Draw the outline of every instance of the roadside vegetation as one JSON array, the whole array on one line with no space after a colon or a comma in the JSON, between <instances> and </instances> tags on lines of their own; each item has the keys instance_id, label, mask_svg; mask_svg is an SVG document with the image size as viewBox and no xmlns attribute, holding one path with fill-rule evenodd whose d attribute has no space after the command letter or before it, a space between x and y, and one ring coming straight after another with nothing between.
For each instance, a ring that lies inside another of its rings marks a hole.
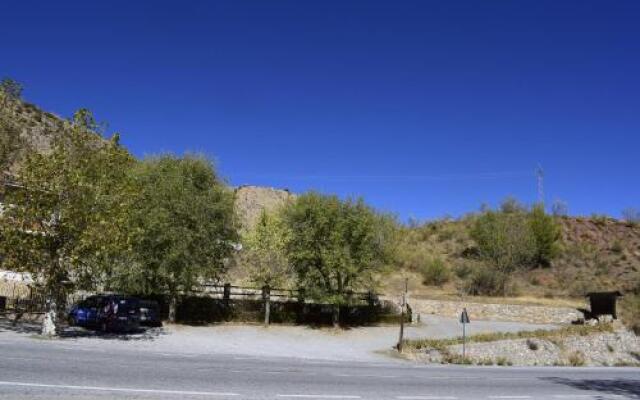
<instances>
[{"instance_id":1,"label":"roadside vegetation","mask_svg":"<svg viewBox=\"0 0 640 400\"><path fill-rule=\"evenodd\" d=\"M492 333L471 335L466 338L466 343L482 343L518 339L544 339L552 341L574 336L585 336L598 333L609 333L614 332L614 328L612 324L603 323L594 325L572 325L557 329L549 330L542 329L531 331L507 332L498 332ZM432 349L441 350L445 349L449 346L461 344L464 342L462 337L447 339L410 339L404 341L406 348L414 350Z\"/></svg>"},{"instance_id":2,"label":"roadside vegetation","mask_svg":"<svg viewBox=\"0 0 640 400\"><path fill-rule=\"evenodd\" d=\"M637 209L625 209L623 222L605 216L569 217L567 203L555 201L548 212L543 204L526 205L511 197L495 208L484 206L479 211L460 217L404 224L371 208L361 199L344 199L314 192L272 197L279 206L260 210L237 210L233 192L206 157L191 154L180 156L165 154L136 159L121 145L119 134L106 135L105 128L84 108L65 121L21 100L22 86L7 78L0 83L0 168L22 187L2 194L7 205L0 221L1 268L32 273L49 299L48 333L55 333L55 311L62 309L65 293L76 290L107 291L168 296L172 320L181 297L193 292L203 283L236 277L253 285L302 289L308 298L334 305L334 322L338 322L340 306L350 304L353 292L379 289L390 294L399 293L404 276L411 277L412 295L428 297L476 296L490 302L511 296L565 304L595 290L622 290L621 316L630 326L640 331L640 228ZM237 216L253 215L250 227Z\"/></svg>"}]
</instances>

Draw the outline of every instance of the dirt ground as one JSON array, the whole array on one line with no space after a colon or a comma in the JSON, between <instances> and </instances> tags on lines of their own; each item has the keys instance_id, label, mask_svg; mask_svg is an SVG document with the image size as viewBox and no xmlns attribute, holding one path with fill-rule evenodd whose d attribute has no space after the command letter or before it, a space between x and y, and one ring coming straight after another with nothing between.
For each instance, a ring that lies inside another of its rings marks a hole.
<instances>
[{"instance_id":1,"label":"dirt ground","mask_svg":"<svg viewBox=\"0 0 640 400\"><path fill-rule=\"evenodd\" d=\"M161 328L153 328L137 334L123 335L110 334L102 335L79 328L67 328L60 339L52 340L58 345L71 346L84 348L97 346L104 348L118 347L159 353L176 354L228 354L240 356L266 356L326 360L365 361L388 360L393 346L397 343L399 330L397 326L361 327L348 329L314 328L302 326L290 326L276 325L266 328L261 326L226 324L199 327L180 325L167 325ZM457 320L427 315L421 325L407 326L406 338L419 338L423 337L438 338L461 336L462 329ZM467 334L490 332L507 332L545 328L553 330L554 325L541 325L505 322L475 321L467 326ZM13 340L36 340L39 326L35 324L24 324L14 327L5 320L0 325L0 343L7 343Z\"/></svg>"}]
</instances>

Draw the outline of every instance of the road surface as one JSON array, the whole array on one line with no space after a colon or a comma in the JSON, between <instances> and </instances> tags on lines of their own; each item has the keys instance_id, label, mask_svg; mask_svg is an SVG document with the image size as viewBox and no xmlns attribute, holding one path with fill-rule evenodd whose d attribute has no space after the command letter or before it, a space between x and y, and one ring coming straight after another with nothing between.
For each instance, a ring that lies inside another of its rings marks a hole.
<instances>
[{"instance_id":1,"label":"road surface","mask_svg":"<svg viewBox=\"0 0 640 400\"><path fill-rule=\"evenodd\" d=\"M96 338L98 345L88 347L69 340L41 340L26 336L4 336L0 337L0 399L272 399L276 400L317 399L461 400L466 399L551 399L555 400L612 399L640 399L640 368L526 368L502 367L425 366L391 358L387 361L344 361L283 358L268 356L252 357L230 354L161 353L146 348L113 346L114 340Z\"/></svg>"}]
</instances>

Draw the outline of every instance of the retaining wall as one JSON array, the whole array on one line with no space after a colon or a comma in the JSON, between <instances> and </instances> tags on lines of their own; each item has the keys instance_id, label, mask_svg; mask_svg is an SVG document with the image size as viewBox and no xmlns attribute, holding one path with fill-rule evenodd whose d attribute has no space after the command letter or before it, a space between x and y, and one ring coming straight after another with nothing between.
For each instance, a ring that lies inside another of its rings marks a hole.
<instances>
[{"instance_id":1,"label":"retaining wall","mask_svg":"<svg viewBox=\"0 0 640 400\"><path fill-rule=\"evenodd\" d=\"M559 307L524 305L506 304L493 304L440 300L410 299L409 304L412 310L413 314L430 314L454 318L458 318L465 307L471 319L501 321L507 321L546 324L566 324L579 319L583 317L582 313L576 309L567 307Z\"/></svg>"}]
</instances>

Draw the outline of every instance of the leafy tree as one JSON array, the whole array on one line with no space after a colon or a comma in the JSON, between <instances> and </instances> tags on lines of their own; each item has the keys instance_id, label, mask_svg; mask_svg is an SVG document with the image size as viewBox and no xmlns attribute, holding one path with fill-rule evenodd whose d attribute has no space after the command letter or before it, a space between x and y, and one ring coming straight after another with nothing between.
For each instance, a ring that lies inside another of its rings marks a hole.
<instances>
[{"instance_id":1,"label":"leafy tree","mask_svg":"<svg viewBox=\"0 0 640 400\"><path fill-rule=\"evenodd\" d=\"M309 193L301 196L285 210L284 217L292 234L287 247L288 257L296 273L299 285L305 288L312 298L333 304L333 323L337 326L339 322L339 307L350 302L350 292L372 286L374 274L383 270L386 261L390 255L390 231L388 221L378 215L361 200L353 201L342 201L335 196L327 196L314 193Z\"/></svg>"},{"instance_id":2,"label":"leafy tree","mask_svg":"<svg viewBox=\"0 0 640 400\"><path fill-rule=\"evenodd\" d=\"M291 270L286 251L291 237L291 231L279 215L268 213L263 210L254 228L243 237L242 262L248 269L251 280L259 285L278 286L285 285L291 277Z\"/></svg>"},{"instance_id":3,"label":"leafy tree","mask_svg":"<svg viewBox=\"0 0 640 400\"><path fill-rule=\"evenodd\" d=\"M228 261L238 240L235 228L233 205L233 195L216 174L211 162L200 156L190 155L180 158L169 154L144 160L133 169L131 177L135 189L131 198L130 205L122 218L129 234L130 258L121 262L111 278L112 286L128 292L168 294L170 302L169 320L175 321L179 295L187 293L206 281L218 279L226 270Z\"/></svg>"},{"instance_id":4,"label":"leafy tree","mask_svg":"<svg viewBox=\"0 0 640 400\"><path fill-rule=\"evenodd\" d=\"M0 91L4 94L10 99L16 100L21 99L22 95L23 88L21 84L14 80L10 78L4 77L0 82Z\"/></svg>"},{"instance_id":5,"label":"leafy tree","mask_svg":"<svg viewBox=\"0 0 640 400\"><path fill-rule=\"evenodd\" d=\"M0 222L0 251L4 257L3 262L5 267L16 270L30 272L42 285L48 299L48 307L42 334L56 335L56 314L64 305L64 287L70 285L80 288L88 281L85 277L96 276L96 270L107 265L108 261L102 256L120 235L120 228L110 217L120 202L118 198L126 171L134 161L127 151L113 141L105 141L86 126L75 121L54 140L51 151L46 154L31 152L27 154L21 166L19 179L23 189L13 192L6 202L14 205L7 208ZM107 264L99 264L101 259Z\"/></svg>"},{"instance_id":6,"label":"leafy tree","mask_svg":"<svg viewBox=\"0 0 640 400\"><path fill-rule=\"evenodd\" d=\"M545 213L544 206L540 204L533 207L529 215L529 223L535 243L535 253L534 260L536 265L549 266L553 258L557 256L560 251L559 243L561 236L561 229L553 217Z\"/></svg>"},{"instance_id":7,"label":"leafy tree","mask_svg":"<svg viewBox=\"0 0 640 400\"><path fill-rule=\"evenodd\" d=\"M507 277L518 267L531 265L536 255L536 243L529 224L525 215L520 213L487 211L476 219L470 233L472 238L477 244L480 257L499 273L502 277L502 295L506 289Z\"/></svg>"}]
</instances>

